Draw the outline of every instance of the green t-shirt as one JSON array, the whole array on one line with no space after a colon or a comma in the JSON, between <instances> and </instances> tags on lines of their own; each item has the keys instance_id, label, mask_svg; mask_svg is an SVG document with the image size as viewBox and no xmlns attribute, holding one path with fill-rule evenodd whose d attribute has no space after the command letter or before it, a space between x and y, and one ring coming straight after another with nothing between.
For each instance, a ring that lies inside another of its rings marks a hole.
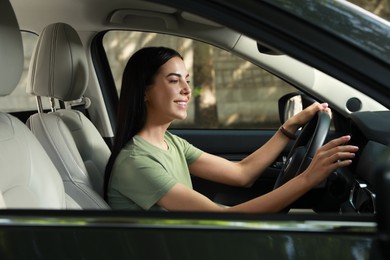
<instances>
[{"instance_id":1,"label":"green t-shirt","mask_svg":"<svg viewBox=\"0 0 390 260\"><path fill-rule=\"evenodd\" d=\"M192 145L185 140L168 132L165 135L165 140L168 146L167 152L151 144L139 136L135 136L122 150L119 154L114 164L108 189L108 199L110 206L114 209L130 209L137 210L141 209L148 210L152 208L160 209L156 204L175 184L180 183L188 187L192 188L192 184L188 167L193 162L201 155L202 151Z\"/></svg>"}]
</instances>

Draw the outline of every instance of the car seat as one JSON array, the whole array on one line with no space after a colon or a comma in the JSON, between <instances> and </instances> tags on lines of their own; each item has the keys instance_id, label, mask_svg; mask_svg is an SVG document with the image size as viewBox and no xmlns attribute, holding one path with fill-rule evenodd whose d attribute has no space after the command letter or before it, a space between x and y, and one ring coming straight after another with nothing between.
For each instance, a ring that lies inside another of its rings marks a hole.
<instances>
[{"instance_id":1,"label":"car seat","mask_svg":"<svg viewBox=\"0 0 390 260\"><path fill-rule=\"evenodd\" d=\"M7 113L0 112L0 192L2 200L0 204L2 208L31 208L50 209L81 208L71 198L66 195L61 177L42 146L25 124L15 117ZM0 81L0 96L6 96L13 91L20 79L22 73L24 60L22 40L21 35L15 14L9 0L0 0Z\"/></svg>"},{"instance_id":2,"label":"car seat","mask_svg":"<svg viewBox=\"0 0 390 260\"><path fill-rule=\"evenodd\" d=\"M69 108L61 109L55 109L55 99L65 103L82 99L88 83L89 71L86 53L78 34L70 25L62 23L54 23L45 27L40 36L32 57L28 76L27 93L37 96L38 112L28 119L27 124L46 150L60 173L62 177L66 192L84 209L109 209L108 205L103 198L103 183L105 168L111 153L103 138L96 128L83 112ZM41 104L41 97L48 97L52 102L52 112L44 113Z\"/></svg>"}]
</instances>

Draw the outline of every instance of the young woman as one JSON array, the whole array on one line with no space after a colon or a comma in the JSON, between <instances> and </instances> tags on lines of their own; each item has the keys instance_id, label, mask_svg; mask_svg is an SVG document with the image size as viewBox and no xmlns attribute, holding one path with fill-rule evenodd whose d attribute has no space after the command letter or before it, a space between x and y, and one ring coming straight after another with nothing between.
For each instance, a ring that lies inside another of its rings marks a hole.
<instances>
[{"instance_id":1,"label":"young woman","mask_svg":"<svg viewBox=\"0 0 390 260\"><path fill-rule=\"evenodd\" d=\"M269 193L233 207L221 207L201 194L192 189L190 174L224 184L250 187L261 174L277 157L289 141L288 133L292 134L301 126L305 124L320 110L331 113L327 104L316 103L294 116L284 123L282 131L278 130L269 141L242 161L235 163L199 150L184 140L166 131L172 121L185 119L187 115L187 105L191 97L191 88L188 80L189 76L181 55L172 49L161 47L151 47L139 50L130 58L124 72L119 107L117 132L112 155L108 164L105 178L106 198L113 209L162 209L170 211L218 211L250 213L268 213L280 211L322 181L337 168L349 165L358 148L354 146L344 145L351 137L345 136L331 141L320 148L308 168L301 174Z\"/></svg>"}]
</instances>

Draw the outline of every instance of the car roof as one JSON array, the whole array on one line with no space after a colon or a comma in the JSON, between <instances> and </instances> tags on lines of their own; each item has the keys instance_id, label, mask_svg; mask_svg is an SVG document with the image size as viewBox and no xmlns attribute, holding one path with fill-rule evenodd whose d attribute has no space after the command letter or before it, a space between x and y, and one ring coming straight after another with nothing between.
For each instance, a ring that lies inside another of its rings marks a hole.
<instances>
[{"instance_id":1,"label":"car roof","mask_svg":"<svg viewBox=\"0 0 390 260\"><path fill-rule=\"evenodd\" d=\"M135 30L174 34L200 40L209 39L213 44L225 49L232 49L241 35L241 34L211 21L189 13L181 11L175 8L147 1L133 0L112 0L108 1L104 0L57 0L53 1L47 0L38 0L33 2L21 0L10 0L13 6L18 19L21 30L29 31L39 34L45 26L52 23L59 22L67 23L73 27L81 34L97 33L102 31L114 29Z\"/></svg>"},{"instance_id":2,"label":"car roof","mask_svg":"<svg viewBox=\"0 0 390 260\"><path fill-rule=\"evenodd\" d=\"M153 26L150 22L146 24L145 19L139 19L147 13L145 11L160 13L169 15L178 11L177 9L163 5L146 1L134 0L112 0L108 1L104 0L53 0L55 1L47 0L25 1L23 0L10 0L15 10L21 29L39 33L46 25L56 22L63 22L68 24L80 31L101 31L116 28L121 28L142 27L142 21L148 27ZM131 20L130 15L138 19L132 19L133 26L125 23L121 25L124 21L119 19L126 19ZM153 17L150 15L151 22Z\"/></svg>"}]
</instances>

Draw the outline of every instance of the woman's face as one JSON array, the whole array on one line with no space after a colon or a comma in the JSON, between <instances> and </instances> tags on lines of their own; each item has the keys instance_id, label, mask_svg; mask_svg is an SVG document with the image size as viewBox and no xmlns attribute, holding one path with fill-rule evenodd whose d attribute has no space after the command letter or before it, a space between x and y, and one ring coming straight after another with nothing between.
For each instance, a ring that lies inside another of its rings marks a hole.
<instances>
[{"instance_id":1,"label":"woman's face","mask_svg":"<svg viewBox=\"0 0 390 260\"><path fill-rule=\"evenodd\" d=\"M149 86L149 87L145 94L145 98L147 109L147 120L158 120L154 122L163 124L165 123L169 123L176 119L185 119L187 116L187 106L191 96L191 89L189 85L189 74L182 59L178 57L173 57L161 66L155 77L153 84Z\"/></svg>"}]
</instances>

